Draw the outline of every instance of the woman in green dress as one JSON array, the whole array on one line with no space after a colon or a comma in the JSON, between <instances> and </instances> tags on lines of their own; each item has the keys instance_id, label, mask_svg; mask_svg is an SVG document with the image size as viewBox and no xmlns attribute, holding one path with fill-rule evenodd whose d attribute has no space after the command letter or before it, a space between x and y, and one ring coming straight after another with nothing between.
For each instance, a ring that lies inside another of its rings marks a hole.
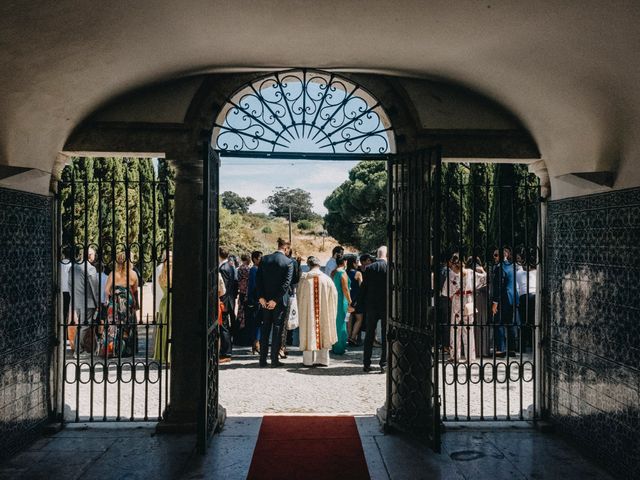
<instances>
[{"instance_id":1,"label":"woman in green dress","mask_svg":"<svg viewBox=\"0 0 640 480\"><path fill-rule=\"evenodd\" d=\"M158 284L162 291L162 297L157 312L157 316L154 351L154 359L161 364L165 363L169 366L171 359L171 345L168 341L171 337L171 326L172 322L171 303L171 295L169 291L169 287L172 283L172 270L173 264L171 251L161 266L157 280Z\"/></svg>"},{"instance_id":2,"label":"woman in green dress","mask_svg":"<svg viewBox=\"0 0 640 480\"><path fill-rule=\"evenodd\" d=\"M345 270L346 264L346 260L344 256L340 256L336 259L337 267L331 274L338 293L337 311L336 322L338 341L332 346L332 353L341 355L345 353L348 340L347 327L346 321L348 313L353 310L351 306L350 287L350 280Z\"/></svg>"}]
</instances>

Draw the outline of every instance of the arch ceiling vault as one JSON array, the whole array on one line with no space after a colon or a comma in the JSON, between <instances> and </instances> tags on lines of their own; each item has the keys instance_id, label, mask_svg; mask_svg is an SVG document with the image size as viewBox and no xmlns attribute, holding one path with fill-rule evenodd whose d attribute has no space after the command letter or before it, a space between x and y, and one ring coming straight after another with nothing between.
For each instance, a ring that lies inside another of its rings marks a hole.
<instances>
[{"instance_id":1,"label":"arch ceiling vault","mask_svg":"<svg viewBox=\"0 0 640 480\"><path fill-rule=\"evenodd\" d=\"M328 0L321 9L294 0L265 2L195 0L183 3L143 0L119 4L61 0L57 2L2 3L0 9L0 166L50 171L71 132L95 110L121 94L149 84L205 72L272 70L302 65L331 70L367 72L417 78L438 78L465 86L496 100L516 115L533 136L554 180L567 195L586 192L593 184L570 184L564 181L566 173L613 172L615 188L639 185L640 125L640 3L632 1L606 2L586 1L541 2L517 1L457 2L408 0L368 2L365 10L361 2Z\"/></svg>"}]
</instances>

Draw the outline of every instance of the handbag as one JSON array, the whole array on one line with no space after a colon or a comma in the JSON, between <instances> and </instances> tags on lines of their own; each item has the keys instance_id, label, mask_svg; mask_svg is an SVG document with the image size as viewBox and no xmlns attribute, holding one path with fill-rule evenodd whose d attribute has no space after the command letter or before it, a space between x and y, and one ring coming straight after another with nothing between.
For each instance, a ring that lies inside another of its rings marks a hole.
<instances>
[{"instance_id":1,"label":"handbag","mask_svg":"<svg viewBox=\"0 0 640 480\"><path fill-rule=\"evenodd\" d=\"M287 318L287 322L286 326L287 330L294 330L299 327L299 323L298 308L297 303L296 296L291 296L290 298Z\"/></svg>"}]
</instances>

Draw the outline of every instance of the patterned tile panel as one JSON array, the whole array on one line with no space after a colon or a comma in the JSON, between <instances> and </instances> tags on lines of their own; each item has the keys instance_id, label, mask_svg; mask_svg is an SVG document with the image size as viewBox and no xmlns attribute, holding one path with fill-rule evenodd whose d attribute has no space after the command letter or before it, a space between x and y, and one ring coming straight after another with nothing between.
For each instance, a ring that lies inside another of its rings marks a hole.
<instances>
[{"instance_id":1,"label":"patterned tile panel","mask_svg":"<svg viewBox=\"0 0 640 480\"><path fill-rule=\"evenodd\" d=\"M38 428L46 421L48 414L50 345L52 333L53 309L51 292L53 251L51 243L52 223L52 198L6 189L0 189L0 460L31 441L38 434Z\"/></svg>"},{"instance_id":2,"label":"patterned tile panel","mask_svg":"<svg viewBox=\"0 0 640 480\"><path fill-rule=\"evenodd\" d=\"M640 478L640 188L550 202L548 206L546 276L550 330L549 360L547 364L550 381L550 395L551 419L590 454L623 478Z\"/></svg>"}]
</instances>

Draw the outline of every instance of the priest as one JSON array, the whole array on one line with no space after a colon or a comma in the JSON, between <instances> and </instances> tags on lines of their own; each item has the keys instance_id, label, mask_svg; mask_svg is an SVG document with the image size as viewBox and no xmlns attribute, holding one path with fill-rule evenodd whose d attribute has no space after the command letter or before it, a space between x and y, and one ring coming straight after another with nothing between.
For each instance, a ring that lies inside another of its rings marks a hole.
<instances>
[{"instance_id":1,"label":"priest","mask_svg":"<svg viewBox=\"0 0 640 480\"><path fill-rule=\"evenodd\" d=\"M310 366L317 364L323 366L329 366L329 351L333 344L337 342L336 318L337 308L337 290L331 278L320 270L320 262L315 256L310 256L307 260L309 271L302 276L298 285L297 294L299 317L300 348L303 352L303 365Z\"/></svg>"}]
</instances>

